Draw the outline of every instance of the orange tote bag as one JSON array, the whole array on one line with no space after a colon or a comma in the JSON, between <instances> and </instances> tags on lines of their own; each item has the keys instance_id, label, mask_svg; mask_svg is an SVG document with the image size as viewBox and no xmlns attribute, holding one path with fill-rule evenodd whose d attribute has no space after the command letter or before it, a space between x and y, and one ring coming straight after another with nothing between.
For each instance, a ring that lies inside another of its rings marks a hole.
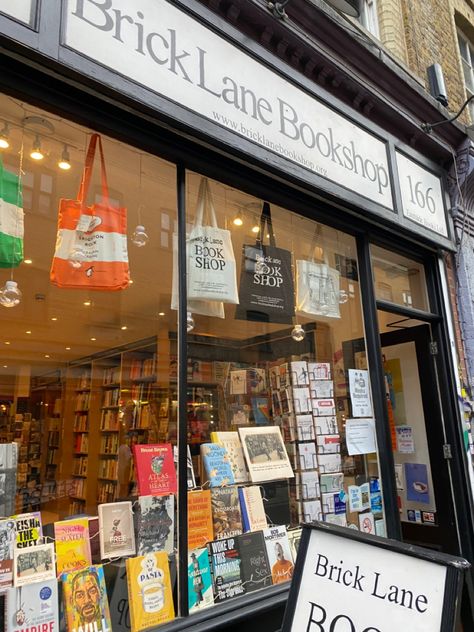
<instances>
[{"instance_id":1,"label":"orange tote bag","mask_svg":"<svg viewBox=\"0 0 474 632\"><path fill-rule=\"evenodd\" d=\"M88 148L83 175L77 199L61 199L59 207L57 241L50 274L51 282L61 288L113 291L126 288L130 281L127 246L126 209L113 207L110 204L102 142L99 134L93 134ZM97 144L99 148L101 167L101 202L87 206L87 201Z\"/></svg>"}]
</instances>

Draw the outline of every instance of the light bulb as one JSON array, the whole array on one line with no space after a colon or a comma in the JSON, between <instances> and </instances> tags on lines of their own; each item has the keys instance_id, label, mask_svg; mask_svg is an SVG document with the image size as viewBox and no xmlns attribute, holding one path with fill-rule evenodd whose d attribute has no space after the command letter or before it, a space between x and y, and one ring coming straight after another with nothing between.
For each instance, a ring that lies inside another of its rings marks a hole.
<instances>
[{"instance_id":1,"label":"light bulb","mask_svg":"<svg viewBox=\"0 0 474 632\"><path fill-rule=\"evenodd\" d=\"M44 158L44 154L41 150L41 144L40 139L38 135L36 135L30 155L31 158L38 161L43 159Z\"/></svg>"},{"instance_id":2,"label":"light bulb","mask_svg":"<svg viewBox=\"0 0 474 632\"><path fill-rule=\"evenodd\" d=\"M345 290L340 290L339 294L339 298L338 300L339 304L343 304L347 303L349 299L349 295L347 291Z\"/></svg>"},{"instance_id":3,"label":"light bulb","mask_svg":"<svg viewBox=\"0 0 474 632\"><path fill-rule=\"evenodd\" d=\"M21 302L22 294L18 287L17 283L14 281L7 281L4 286L0 291L0 304L5 307L15 307Z\"/></svg>"},{"instance_id":4,"label":"light bulb","mask_svg":"<svg viewBox=\"0 0 474 632\"><path fill-rule=\"evenodd\" d=\"M239 227L243 225L243 221L240 209L237 214L233 220L233 223L234 225Z\"/></svg>"},{"instance_id":5,"label":"light bulb","mask_svg":"<svg viewBox=\"0 0 474 632\"><path fill-rule=\"evenodd\" d=\"M299 342L303 341L306 335L306 333L302 326L300 324L296 324L292 330L291 335L292 339L297 342Z\"/></svg>"},{"instance_id":6,"label":"light bulb","mask_svg":"<svg viewBox=\"0 0 474 632\"><path fill-rule=\"evenodd\" d=\"M187 331L188 333L192 331L193 330L195 326L195 322L191 312L187 312Z\"/></svg>"},{"instance_id":7,"label":"light bulb","mask_svg":"<svg viewBox=\"0 0 474 632\"><path fill-rule=\"evenodd\" d=\"M8 123L5 122L4 127L0 133L0 149L8 149L10 145L8 138L9 134L9 127Z\"/></svg>"},{"instance_id":8,"label":"light bulb","mask_svg":"<svg viewBox=\"0 0 474 632\"><path fill-rule=\"evenodd\" d=\"M146 245L148 241L148 235L146 234L145 229L143 225L137 225L131 237L132 243L138 247L142 247Z\"/></svg>"},{"instance_id":9,"label":"light bulb","mask_svg":"<svg viewBox=\"0 0 474 632\"><path fill-rule=\"evenodd\" d=\"M67 145L64 145L64 146L60 161L58 163L58 167L63 170L69 170L71 167L69 152L68 153Z\"/></svg>"},{"instance_id":10,"label":"light bulb","mask_svg":"<svg viewBox=\"0 0 474 632\"><path fill-rule=\"evenodd\" d=\"M251 230L254 234L258 234L260 230L260 226L256 216L254 216L254 222L252 227Z\"/></svg>"},{"instance_id":11,"label":"light bulb","mask_svg":"<svg viewBox=\"0 0 474 632\"><path fill-rule=\"evenodd\" d=\"M69 263L72 268L79 269L86 260L86 255L83 249L79 246L74 246L70 252L68 258Z\"/></svg>"}]
</instances>

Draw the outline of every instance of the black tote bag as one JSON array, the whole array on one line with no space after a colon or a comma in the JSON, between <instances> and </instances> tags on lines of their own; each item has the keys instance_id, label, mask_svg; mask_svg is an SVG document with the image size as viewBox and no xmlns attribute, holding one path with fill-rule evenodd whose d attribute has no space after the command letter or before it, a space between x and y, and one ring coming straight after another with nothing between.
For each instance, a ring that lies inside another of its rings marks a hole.
<instances>
[{"instance_id":1,"label":"black tote bag","mask_svg":"<svg viewBox=\"0 0 474 632\"><path fill-rule=\"evenodd\" d=\"M244 245L239 294L239 304L236 309L235 319L243 320L287 324L291 324L295 313L294 288L290 251L277 247L272 226L270 204L264 201L260 221L260 230L255 245ZM269 245L262 244L265 234L269 235Z\"/></svg>"}]
</instances>

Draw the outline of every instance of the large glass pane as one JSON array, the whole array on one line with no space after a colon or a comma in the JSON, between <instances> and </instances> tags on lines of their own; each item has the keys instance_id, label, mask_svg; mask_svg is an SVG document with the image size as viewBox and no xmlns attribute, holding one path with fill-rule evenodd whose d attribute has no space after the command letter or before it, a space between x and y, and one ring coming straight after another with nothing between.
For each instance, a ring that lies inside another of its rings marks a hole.
<instances>
[{"instance_id":1,"label":"large glass pane","mask_svg":"<svg viewBox=\"0 0 474 632\"><path fill-rule=\"evenodd\" d=\"M217 603L291 578L301 521L323 520L373 533L385 534L383 507L365 346L355 238L226 186L193 173L187 173L188 297L188 439L199 488L189 492L189 535L190 605L191 612L209 603L211 588ZM209 577L210 569L214 578L205 591L196 577Z\"/></svg>"},{"instance_id":2,"label":"large glass pane","mask_svg":"<svg viewBox=\"0 0 474 632\"><path fill-rule=\"evenodd\" d=\"M80 184L93 131L3 95L0 118L9 124L8 146L2 150L0 180L0 286L13 279L23 293L20 304L8 309L0 299L1 358L0 369L0 449L5 485L1 490L0 517L29 514L17 519L19 551L26 552L16 567L22 583L51 568L47 552L32 546L40 524L47 542L55 542L57 559L52 577L82 568L83 573L74 580L70 574L62 581L69 629L101 629L108 596L112 620L108 629L123 630L129 623L126 562L129 557L130 600L147 605L150 625L172 618L173 602L171 591L176 579L176 479L172 457L176 434L176 374L169 371L176 358L176 313L170 309L173 258L172 237L176 222L176 173L174 165L102 135L107 183L101 180L98 146L89 186L80 205ZM29 583L21 588L12 588L7 602L16 605L28 601ZM24 259L12 266L12 255L21 252L22 192L24 203ZM40 629L39 612L29 613L28 625ZM7 523L0 522L0 537L7 538ZM49 278L56 247L54 270L56 285ZM58 210L62 213L61 232L57 238ZM42 156L30 157L33 145ZM123 289L106 291L111 283ZM100 586L103 572L107 586ZM145 564L143 554L152 554ZM97 289L87 288L91 280Z\"/></svg>"},{"instance_id":3,"label":"large glass pane","mask_svg":"<svg viewBox=\"0 0 474 632\"><path fill-rule=\"evenodd\" d=\"M424 269L422 264L401 255L388 251L377 246L371 246L371 255L376 299L386 301L407 307L428 311L428 305Z\"/></svg>"}]
</instances>

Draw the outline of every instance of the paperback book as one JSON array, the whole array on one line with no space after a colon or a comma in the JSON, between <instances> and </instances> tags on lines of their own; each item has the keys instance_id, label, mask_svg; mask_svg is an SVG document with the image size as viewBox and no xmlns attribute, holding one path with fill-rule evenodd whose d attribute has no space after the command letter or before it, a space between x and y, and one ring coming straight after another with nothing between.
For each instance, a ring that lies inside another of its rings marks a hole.
<instances>
[{"instance_id":1,"label":"paperback book","mask_svg":"<svg viewBox=\"0 0 474 632\"><path fill-rule=\"evenodd\" d=\"M249 474L246 466L241 443L238 432L224 432L219 431L210 433L212 442L218 444L226 449L228 457L234 477L234 482L237 483L245 482L249 481Z\"/></svg>"},{"instance_id":2,"label":"paperback book","mask_svg":"<svg viewBox=\"0 0 474 632\"><path fill-rule=\"evenodd\" d=\"M165 495L163 496L143 496L139 497L135 512L138 555L143 555L154 552L163 551L170 554L174 552L174 495Z\"/></svg>"},{"instance_id":3,"label":"paperback book","mask_svg":"<svg viewBox=\"0 0 474 632\"><path fill-rule=\"evenodd\" d=\"M251 486L249 487L241 487L238 491L242 516L243 528L245 532L261 530L268 527L267 519L265 513L260 486Z\"/></svg>"},{"instance_id":4,"label":"paperback book","mask_svg":"<svg viewBox=\"0 0 474 632\"><path fill-rule=\"evenodd\" d=\"M211 572L208 549L206 548L200 548L190 552L188 555L188 605L190 613L203 609L214 604Z\"/></svg>"},{"instance_id":5,"label":"paperback book","mask_svg":"<svg viewBox=\"0 0 474 632\"><path fill-rule=\"evenodd\" d=\"M290 580L293 576L294 564L286 528L285 526L276 526L264 530L263 534L271 571L272 583L277 584Z\"/></svg>"},{"instance_id":6,"label":"paperback book","mask_svg":"<svg viewBox=\"0 0 474 632\"><path fill-rule=\"evenodd\" d=\"M14 556L14 586L18 587L33 583L48 581L56 579L55 567L54 546L53 542L46 544L37 544L34 548L26 549L15 549Z\"/></svg>"},{"instance_id":7,"label":"paperback book","mask_svg":"<svg viewBox=\"0 0 474 632\"><path fill-rule=\"evenodd\" d=\"M213 581L214 598L216 603L220 603L244 593L244 589L240 570L241 560L237 546L236 538L232 537L214 541L209 543L209 551L211 562Z\"/></svg>"},{"instance_id":8,"label":"paperback book","mask_svg":"<svg viewBox=\"0 0 474 632\"><path fill-rule=\"evenodd\" d=\"M241 575L242 583L245 593L251 592L271 585L271 573L264 538L261 531L244 533L236 539L241 560Z\"/></svg>"},{"instance_id":9,"label":"paperback book","mask_svg":"<svg viewBox=\"0 0 474 632\"><path fill-rule=\"evenodd\" d=\"M243 447L244 453L252 482L259 482L290 478L294 476L284 445L279 427L275 426L268 426L266 427L257 427L239 428L239 432Z\"/></svg>"},{"instance_id":10,"label":"paperback book","mask_svg":"<svg viewBox=\"0 0 474 632\"><path fill-rule=\"evenodd\" d=\"M240 507L238 489L235 485L227 487L215 488L211 489L211 498L214 538L221 539L232 536L236 536L242 533L242 517Z\"/></svg>"},{"instance_id":11,"label":"paperback book","mask_svg":"<svg viewBox=\"0 0 474 632\"><path fill-rule=\"evenodd\" d=\"M266 397L253 397L251 400L253 416L255 421L256 425L270 425L270 416L268 398Z\"/></svg>"},{"instance_id":12,"label":"paperback book","mask_svg":"<svg viewBox=\"0 0 474 632\"><path fill-rule=\"evenodd\" d=\"M78 518L76 519L62 521L54 523L54 531L56 555L56 563L57 575L64 573L82 569L91 565L91 555L89 535L89 518Z\"/></svg>"},{"instance_id":13,"label":"paperback book","mask_svg":"<svg viewBox=\"0 0 474 632\"><path fill-rule=\"evenodd\" d=\"M62 582L64 613L67 632L85 632L85 630L96 632L111 632L112 627L103 568L101 565L95 565L83 570L62 574ZM81 595L88 594L89 599L85 600Z\"/></svg>"},{"instance_id":14,"label":"paperback book","mask_svg":"<svg viewBox=\"0 0 474 632\"><path fill-rule=\"evenodd\" d=\"M175 618L171 583L168 556L165 552L154 552L145 555L127 559L126 563L131 625L132 631L139 632L172 620Z\"/></svg>"},{"instance_id":15,"label":"paperback book","mask_svg":"<svg viewBox=\"0 0 474 632\"><path fill-rule=\"evenodd\" d=\"M0 520L0 588L11 586L13 581L13 563L15 546L16 540L15 523L13 519Z\"/></svg>"},{"instance_id":16,"label":"paperback book","mask_svg":"<svg viewBox=\"0 0 474 632\"><path fill-rule=\"evenodd\" d=\"M114 503L100 504L98 507L101 559L107 559L135 555L135 538L133 520L132 503L128 501Z\"/></svg>"},{"instance_id":17,"label":"paperback book","mask_svg":"<svg viewBox=\"0 0 474 632\"><path fill-rule=\"evenodd\" d=\"M42 531L41 512L32 512L30 513L19 514L12 517L15 523L16 539L16 548L23 549L38 545L42 542Z\"/></svg>"},{"instance_id":18,"label":"paperback book","mask_svg":"<svg viewBox=\"0 0 474 632\"><path fill-rule=\"evenodd\" d=\"M211 490L195 490L188 493L188 550L205 547L208 543L214 539L211 500Z\"/></svg>"},{"instance_id":19,"label":"paperback book","mask_svg":"<svg viewBox=\"0 0 474 632\"><path fill-rule=\"evenodd\" d=\"M206 476L211 488L222 486L234 484L234 477L229 456L225 447L215 443L203 443L200 447L202 461Z\"/></svg>"},{"instance_id":20,"label":"paperback book","mask_svg":"<svg viewBox=\"0 0 474 632\"><path fill-rule=\"evenodd\" d=\"M138 486L139 496L172 494L177 492L177 483L176 472L174 464L172 444L156 444L154 445L136 444L133 446Z\"/></svg>"},{"instance_id":21,"label":"paperback book","mask_svg":"<svg viewBox=\"0 0 474 632\"><path fill-rule=\"evenodd\" d=\"M24 585L20 588L9 588L5 595L5 632L32 632L36 631L59 632L58 593L58 583L55 579L47 581Z\"/></svg>"}]
</instances>

